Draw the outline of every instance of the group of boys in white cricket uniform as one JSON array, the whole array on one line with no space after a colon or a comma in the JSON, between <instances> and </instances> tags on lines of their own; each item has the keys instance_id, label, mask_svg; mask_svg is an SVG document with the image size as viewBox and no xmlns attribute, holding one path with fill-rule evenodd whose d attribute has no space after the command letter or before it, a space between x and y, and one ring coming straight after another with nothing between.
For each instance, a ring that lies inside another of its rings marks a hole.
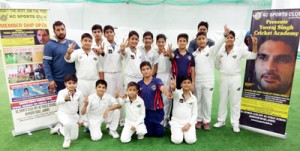
<instances>
[{"instance_id":1,"label":"group of boys in white cricket uniform","mask_svg":"<svg viewBox=\"0 0 300 151\"><path fill-rule=\"evenodd\" d=\"M96 43L92 46L93 37L87 33L83 34L81 40L82 44L82 48L78 50L74 50L75 44L70 45L65 56L66 62L75 62L76 72L76 77L73 75L67 75L64 82L66 87L58 93L57 102L58 107L57 116L60 123L51 129L51 133L60 133L64 135L64 139L63 148L69 148L72 140L78 139L78 124L81 125L85 119L90 131L91 139L96 142L102 138L101 126L104 121L109 129L109 134L114 138L119 138L117 131L120 118L120 108L123 107L125 112L125 122L121 137L121 142L125 143L130 142L133 134L136 133L138 139L143 139L147 133L147 129L144 122L146 112L144 100L138 96L139 86L136 84L143 79L140 66L143 61L148 61L154 77L162 79L163 85L170 87L173 93L172 96L162 95L164 116L162 123L165 127L169 121L171 128L171 141L176 144L180 143L184 140L190 144L196 142L196 128L204 128L204 130L210 130L212 100L214 85L214 66L217 66L221 74L220 97L220 101L218 121L213 127L220 127L224 126L227 113L227 101L228 93L231 103L231 122L234 132L239 132L239 121L241 86L240 70L240 58L252 59L256 59L256 50L252 52L238 50L233 45L235 34L226 27L224 29L224 37L219 40L216 45L211 47L207 46L208 39L205 32L199 32L196 37L195 41L199 47L192 54L193 58L187 57L189 59L194 59L195 63L195 67L193 73L196 81L192 81L191 75L182 76L180 82L176 81L176 76L171 77L171 69L172 65L168 56L174 56L170 44L167 50L165 48L166 36L162 34L157 35L156 42L158 49L156 52L148 43L153 44L153 34L147 31L143 36L144 47L137 47L139 36L136 31L131 31L128 36L128 40L124 40L119 46L114 39L114 28L109 25L104 27L104 31L105 41L99 38L95 40ZM102 27L98 24L92 31L96 30L102 32ZM173 104L172 117L170 117L170 104ZM257 42L255 36L252 38L254 47ZM124 67L124 83L122 75L122 64ZM185 44L189 38L184 34ZM197 98L192 93L194 87ZM225 40L226 46L220 49ZM121 98L122 94L127 94L126 97ZM176 89L176 82L178 87L182 89ZM173 98L173 103L170 103L171 98ZM97 34L93 32L94 37ZM182 67L180 64L176 67ZM181 47L185 45L181 43Z\"/></svg>"}]
</instances>

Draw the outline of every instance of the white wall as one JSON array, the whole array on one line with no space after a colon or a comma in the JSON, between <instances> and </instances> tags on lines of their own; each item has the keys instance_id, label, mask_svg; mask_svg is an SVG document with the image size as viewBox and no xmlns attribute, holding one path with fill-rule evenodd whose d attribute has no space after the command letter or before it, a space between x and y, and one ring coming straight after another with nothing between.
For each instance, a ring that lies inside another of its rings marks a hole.
<instances>
[{"instance_id":1,"label":"white wall","mask_svg":"<svg viewBox=\"0 0 300 151\"><path fill-rule=\"evenodd\" d=\"M161 5L148 6L129 4L117 4L85 3L51 3L47 2L31 3L25 3L7 2L6 8L22 8L45 9L49 9L49 21L50 29L53 22L57 20L61 20L66 24L67 30L67 37L78 42L80 41L80 35L84 32L90 32L90 29L93 24L100 24L103 26L109 24L119 28L116 30L118 41L122 40L124 36L127 37L128 30L136 29L142 35L145 30L150 30L155 34L162 33L166 34L169 42L173 43L173 47L176 47L176 38L178 34L184 32L189 34L191 39L195 38L198 23L202 20L209 22L209 30L208 37L209 37L215 40L222 35L224 23L226 25L237 33L236 45L242 45L245 32L249 30L251 21L251 14L253 9L262 9L259 3L243 4L211 4L195 6L183 6Z\"/></svg>"}]
</instances>

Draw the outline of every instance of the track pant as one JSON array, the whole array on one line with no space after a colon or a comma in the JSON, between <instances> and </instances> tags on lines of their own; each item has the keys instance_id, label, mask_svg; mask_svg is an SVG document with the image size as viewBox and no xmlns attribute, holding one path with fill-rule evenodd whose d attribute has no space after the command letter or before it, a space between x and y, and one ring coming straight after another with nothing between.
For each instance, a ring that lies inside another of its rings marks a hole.
<instances>
[{"instance_id":1,"label":"track pant","mask_svg":"<svg viewBox=\"0 0 300 151\"><path fill-rule=\"evenodd\" d=\"M109 112L108 117L104 120L93 119L89 119L89 126L91 139L94 141L97 141L101 139L103 135L102 131L101 130L101 126L104 121L107 124L109 124L109 129L113 131L116 131L118 127L118 124L120 116L120 111L119 109L115 109L115 110Z\"/></svg>"},{"instance_id":2,"label":"track pant","mask_svg":"<svg viewBox=\"0 0 300 151\"><path fill-rule=\"evenodd\" d=\"M146 126L147 132L146 136L163 137L164 135L164 128L162 124L162 123L164 116L164 110L162 109L159 109L155 110L146 110L145 124Z\"/></svg>"},{"instance_id":3,"label":"track pant","mask_svg":"<svg viewBox=\"0 0 300 151\"><path fill-rule=\"evenodd\" d=\"M105 80L107 83L107 90L106 92L113 96L114 96L115 92L119 89L121 90L121 94L123 94L123 82L124 84L122 74L121 72L105 72L104 75Z\"/></svg>"},{"instance_id":4,"label":"track pant","mask_svg":"<svg viewBox=\"0 0 300 151\"><path fill-rule=\"evenodd\" d=\"M120 138L122 143L127 143L131 141L131 138L134 133L135 133L139 136L140 135L144 135L148 132L147 131L146 127L144 123L139 124L136 128L136 131L133 131L131 130L132 124L129 124L125 122L125 124L121 134L121 138Z\"/></svg>"},{"instance_id":5,"label":"track pant","mask_svg":"<svg viewBox=\"0 0 300 151\"><path fill-rule=\"evenodd\" d=\"M195 85L196 90L197 102L198 112L197 121L201 121L205 123L209 123L211 122L211 118L212 102L214 85L214 81L204 81L202 82L196 82Z\"/></svg>"},{"instance_id":6,"label":"track pant","mask_svg":"<svg viewBox=\"0 0 300 151\"><path fill-rule=\"evenodd\" d=\"M173 122L170 122L171 128L171 141L176 144L179 144L183 142L184 139L188 144L192 144L196 142L197 138L196 137L196 131L195 126L196 125L192 124L189 130L185 132L182 131L182 128L186 125L182 124L177 124Z\"/></svg>"},{"instance_id":7,"label":"track pant","mask_svg":"<svg viewBox=\"0 0 300 151\"><path fill-rule=\"evenodd\" d=\"M168 97L167 95L166 97L166 95L162 93L162 97L164 105L164 110L165 116L164 114L164 119L169 119L170 115L171 106L171 102ZM171 74L169 73L158 73L156 77L160 79L161 79L165 86L169 87L170 83Z\"/></svg>"},{"instance_id":8,"label":"track pant","mask_svg":"<svg viewBox=\"0 0 300 151\"><path fill-rule=\"evenodd\" d=\"M78 137L79 130L78 126L79 116L78 114L73 115L69 114L61 113L57 112L59 113L56 113L57 117L59 121L63 126L64 127L60 128L60 133L64 136L64 140L76 140Z\"/></svg>"},{"instance_id":9,"label":"track pant","mask_svg":"<svg viewBox=\"0 0 300 151\"><path fill-rule=\"evenodd\" d=\"M218 121L223 122L225 122L226 121L227 111L228 97L229 98L230 104L230 108L231 116L230 114L231 124L234 126L238 126L239 124L240 112L241 90L242 92L241 83L241 77L239 74L235 75L227 75L221 74L220 89L220 99L219 106Z\"/></svg>"}]
</instances>

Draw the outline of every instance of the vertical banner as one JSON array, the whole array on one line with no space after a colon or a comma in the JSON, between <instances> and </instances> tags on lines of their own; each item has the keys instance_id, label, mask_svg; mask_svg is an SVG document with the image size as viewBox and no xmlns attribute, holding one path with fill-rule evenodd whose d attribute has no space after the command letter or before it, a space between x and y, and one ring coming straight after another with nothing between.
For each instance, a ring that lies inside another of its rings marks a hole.
<instances>
[{"instance_id":1,"label":"vertical banner","mask_svg":"<svg viewBox=\"0 0 300 151\"><path fill-rule=\"evenodd\" d=\"M300 22L300 9L276 9L274 10L257 10L253 11L252 19L251 32L257 35L258 39L258 56L253 62L252 66L247 66L246 71L242 96L240 124L243 128L273 136L282 138L286 138L286 126L288 118L288 113L289 109L291 92L295 67L297 56L297 51L299 42Z\"/></svg>"},{"instance_id":2,"label":"vertical banner","mask_svg":"<svg viewBox=\"0 0 300 151\"><path fill-rule=\"evenodd\" d=\"M6 75L12 115L13 119L14 127L12 134L14 136L26 133L31 134L31 132L37 130L49 127L51 125L57 122L55 115L57 108L55 103L56 97L54 90L48 89L48 84L43 67L43 48L45 43L47 43L50 38L48 27L48 10L40 9L0 9L0 47L3 60L4 68Z\"/></svg>"}]
</instances>

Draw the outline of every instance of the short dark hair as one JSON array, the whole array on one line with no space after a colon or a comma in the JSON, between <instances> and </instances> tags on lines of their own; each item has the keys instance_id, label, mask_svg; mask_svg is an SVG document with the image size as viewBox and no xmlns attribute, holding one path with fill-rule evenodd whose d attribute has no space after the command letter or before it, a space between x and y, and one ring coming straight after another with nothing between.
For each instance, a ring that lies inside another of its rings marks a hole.
<instances>
[{"instance_id":1,"label":"short dark hair","mask_svg":"<svg viewBox=\"0 0 300 151\"><path fill-rule=\"evenodd\" d=\"M128 35L128 38L133 37L131 36L136 35L139 39L139 35L136 31L132 30L134 31L130 31Z\"/></svg>"},{"instance_id":2,"label":"short dark hair","mask_svg":"<svg viewBox=\"0 0 300 151\"><path fill-rule=\"evenodd\" d=\"M139 87L137 83L133 81L132 81L127 84L127 88L132 87L136 87L137 90L139 90Z\"/></svg>"},{"instance_id":3,"label":"short dark hair","mask_svg":"<svg viewBox=\"0 0 300 151\"><path fill-rule=\"evenodd\" d=\"M143 34L143 38L146 38L144 37L149 36L153 39L153 35L152 32L148 31L147 31Z\"/></svg>"},{"instance_id":4,"label":"short dark hair","mask_svg":"<svg viewBox=\"0 0 300 151\"><path fill-rule=\"evenodd\" d=\"M24 91L29 91L27 87L26 88L25 87L23 91L26 92Z\"/></svg>"},{"instance_id":5,"label":"short dark hair","mask_svg":"<svg viewBox=\"0 0 300 151\"><path fill-rule=\"evenodd\" d=\"M55 26L59 26L63 25L65 28L65 24L63 22L59 21L55 21L53 24L53 29L55 32Z\"/></svg>"},{"instance_id":6,"label":"short dark hair","mask_svg":"<svg viewBox=\"0 0 300 151\"><path fill-rule=\"evenodd\" d=\"M64 82L73 81L74 81L76 84L78 80L75 74L67 74L64 78Z\"/></svg>"},{"instance_id":7,"label":"short dark hair","mask_svg":"<svg viewBox=\"0 0 300 151\"><path fill-rule=\"evenodd\" d=\"M230 30L228 34L228 35L232 35L235 39L235 32L231 30Z\"/></svg>"},{"instance_id":8,"label":"short dark hair","mask_svg":"<svg viewBox=\"0 0 300 151\"><path fill-rule=\"evenodd\" d=\"M198 32L196 36L196 38L200 36L204 36L207 37L207 34L204 32Z\"/></svg>"},{"instance_id":9,"label":"short dark hair","mask_svg":"<svg viewBox=\"0 0 300 151\"><path fill-rule=\"evenodd\" d=\"M113 26L109 25L106 25L104 28L103 32L105 33L107 30L112 30L114 33L114 29Z\"/></svg>"},{"instance_id":10,"label":"short dark hair","mask_svg":"<svg viewBox=\"0 0 300 151\"><path fill-rule=\"evenodd\" d=\"M192 78L189 76L185 76L182 78L182 82L181 83L186 80L190 80L188 81L192 82Z\"/></svg>"},{"instance_id":11,"label":"short dark hair","mask_svg":"<svg viewBox=\"0 0 300 151\"><path fill-rule=\"evenodd\" d=\"M102 26L98 24L96 24L92 26L91 30L93 31L99 29L102 33Z\"/></svg>"},{"instance_id":12,"label":"short dark hair","mask_svg":"<svg viewBox=\"0 0 300 151\"><path fill-rule=\"evenodd\" d=\"M185 38L188 42L188 37L189 39L188 34L184 33L182 33L178 35L177 37L177 41L181 38Z\"/></svg>"},{"instance_id":13,"label":"short dark hair","mask_svg":"<svg viewBox=\"0 0 300 151\"><path fill-rule=\"evenodd\" d=\"M104 87L107 88L107 82L104 80L101 79L96 81L96 86L95 84L96 87L101 84L102 85L106 86Z\"/></svg>"},{"instance_id":14,"label":"short dark hair","mask_svg":"<svg viewBox=\"0 0 300 151\"><path fill-rule=\"evenodd\" d=\"M208 26L208 22L202 21L198 24L198 28L197 28L198 30L200 26L205 26L207 29L208 31L209 24Z\"/></svg>"},{"instance_id":15,"label":"short dark hair","mask_svg":"<svg viewBox=\"0 0 300 151\"><path fill-rule=\"evenodd\" d=\"M157 41L161 38L165 40L165 42L167 38L166 37L164 34L158 34L156 37L156 41Z\"/></svg>"},{"instance_id":16,"label":"short dark hair","mask_svg":"<svg viewBox=\"0 0 300 151\"><path fill-rule=\"evenodd\" d=\"M82 33L81 40L83 40L84 38L88 38L93 39L91 35L88 33L84 33L83 35Z\"/></svg>"},{"instance_id":17,"label":"short dark hair","mask_svg":"<svg viewBox=\"0 0 300 151\"><path fill-rule=\"evenodd\" d=\"M144 66L150 66L148 67L152 68L150 62L146 61L143 61L140 65L140 69L141 71Z\"/></svg>"}]
</instances>

